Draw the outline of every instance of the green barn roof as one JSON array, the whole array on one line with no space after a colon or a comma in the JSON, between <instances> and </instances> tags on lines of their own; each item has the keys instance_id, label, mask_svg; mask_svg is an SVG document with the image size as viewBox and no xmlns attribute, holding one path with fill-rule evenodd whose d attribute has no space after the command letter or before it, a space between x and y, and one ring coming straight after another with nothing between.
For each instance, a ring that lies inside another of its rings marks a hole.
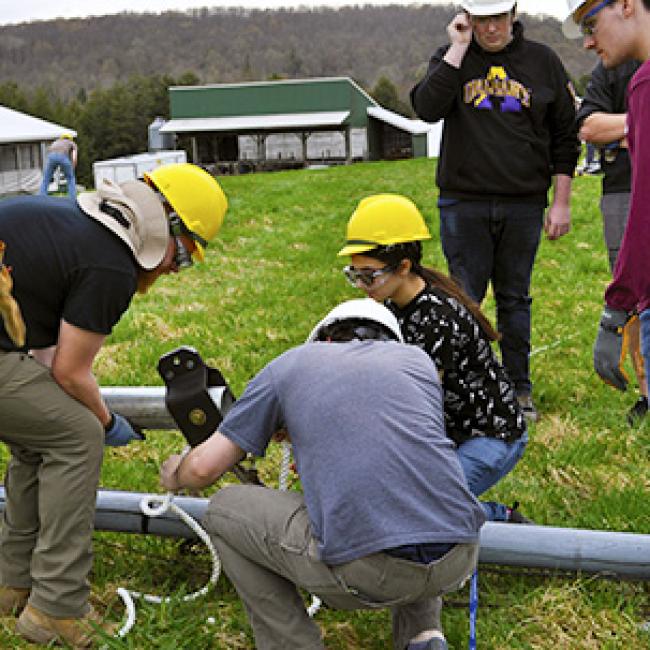
<instances>
[{"instance_id":1,"label":"green barn roof","mask_svg":"<svg viewBox=\"0 0 650 650\"><path fill-rule=\"evenodd\" d=\"M378 105L370 96L351 79L346 77L334 77L300 80L289 80L196 86L178 86L170 88L171 119L187 121L216 118L250 118L251 123L255 122L254 117L260 117L263 124L271 116L304 114L300 121L309 122L308 114L319 114L321 121L323 114L348 113L337 122L352 127L365 126L367 122L366 108Z\"/></svg>"}]
</instances>

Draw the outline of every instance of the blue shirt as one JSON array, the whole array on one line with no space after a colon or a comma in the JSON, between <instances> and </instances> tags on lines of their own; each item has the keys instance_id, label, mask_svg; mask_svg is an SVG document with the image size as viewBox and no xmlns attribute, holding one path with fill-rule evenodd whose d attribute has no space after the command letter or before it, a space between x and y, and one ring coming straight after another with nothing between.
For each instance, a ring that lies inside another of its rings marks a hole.
<instances>
[{"instance_id":1,"label":"blue shirt","mask_svg":"<svg viewBox=\"0 0 650 650\"><path fill-rule=\"evenodd\" d=\"M451 440L445 436L441 390L432 361L417 347L391 342L357 341L346 343L310 343L294 348L268 364L252 381L221 424L219 431L244 450L262 456L275 430L285 425L290 435L312 528L323 562L336 565L385 549L408 544L476 542L485 517L479 504L469 492Z\"/></svg>"}]
</instances>

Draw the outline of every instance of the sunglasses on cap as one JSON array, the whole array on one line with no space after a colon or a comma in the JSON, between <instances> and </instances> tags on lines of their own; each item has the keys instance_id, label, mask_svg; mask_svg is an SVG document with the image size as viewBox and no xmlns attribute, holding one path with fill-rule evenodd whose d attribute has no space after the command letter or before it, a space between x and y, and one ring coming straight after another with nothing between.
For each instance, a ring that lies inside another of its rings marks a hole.
<instances>
[{"instance_id":1,"label":"sunglasses on cap","mask_svg":"<svg viewBox=\"0 0 650 650\"><path fill-rule=\"evenodd\" d=\"M343 273L350 284L355 287L360 283L365 286L368 287L372 286L378 279L387 274L392 272L396 269L396 265L389 264L379 269L363 268L356 268L351 265L349 265L343 268Z\"/></svg>"}]
</instances>

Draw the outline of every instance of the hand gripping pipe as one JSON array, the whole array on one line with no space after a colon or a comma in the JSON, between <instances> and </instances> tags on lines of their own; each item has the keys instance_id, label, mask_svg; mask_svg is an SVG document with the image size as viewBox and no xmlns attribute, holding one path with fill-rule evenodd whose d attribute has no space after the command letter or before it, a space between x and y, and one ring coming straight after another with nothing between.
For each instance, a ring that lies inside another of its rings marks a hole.
<instances>
[{"instance_id":1,"label":"hand gripping pipe","mask_svg":"<svg viewBox=\"0 0 650 650\"><path fill-rule=\"evenodd\" d=\"M164 498L153 495L143 495L139 502L142 532L152 532L150 523L154 522L162 529L177 523L179 518L188 527L175 531L187 535L190 530L204 542L211 554L213 569L209 582L201 589L184 597L184 601L193 600L207 593L210 584L216 584L220 573L220 558L207 532L196 522L200 515L192 506L192 499L184 499L169 493ZM176 428L176 424L165 405L166 389L161 390L155 387L141 387L133 389L110 388L101 390L111 409L121 413L128 412L131 419L143 428ZM123 637L129 632L135 623L135 598L140 598L148 602L158 604L171 601L169 597L161 597L118 588L118 594L125 604L127 619L117 636ZM279 478L279 490L287 490L290 467L291 451L290 444L285 442L282 446L282 457ZM220 409L222 404L223 394L223 387L208 390L210 397ZM314 595L307 611L309 616L314 616L320 608L321 600ZM100 492L97 504L97 517L105 513L99 503L101 496ZM178 518L162 520L170 512L175 514ZM111 503L110 519L118 515ZM207 505L207 500L201 500L201 515ZM186 447L183 453L187 453L190 447Z\"/></svg>"}]
</instances>

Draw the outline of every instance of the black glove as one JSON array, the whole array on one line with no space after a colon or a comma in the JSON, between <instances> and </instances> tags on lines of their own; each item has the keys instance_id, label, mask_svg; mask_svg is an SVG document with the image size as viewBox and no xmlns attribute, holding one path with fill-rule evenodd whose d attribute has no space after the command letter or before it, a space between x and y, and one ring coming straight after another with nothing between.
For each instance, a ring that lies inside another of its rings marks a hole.
<instances>
[{"instance_id":1,"label":"black glove","mask_svg":"<svg viewBox=\"0 0 650 650\"><path fill-rule=\"evenodd\" d=\"M105 428L105 445L110 446L124 446L133 440L144 440L145 438L141 428L133 424L126 418L116 413L111 413L111 420Z\"/></svg>"},{"instance_id":2,"label":"black glove","mask_svg":"<svg viewBox=\"0 0 650 650\"><path fill-rule=\"evenodd\" d=\"M626 325L631 321L630 314L624 311L615 309L605 306L601 318L600 325L593 352L594 368L603 381L621 391L625 391L629 380L623 368L623 364L627 349Z\"/></svg>"}]
</instances>

